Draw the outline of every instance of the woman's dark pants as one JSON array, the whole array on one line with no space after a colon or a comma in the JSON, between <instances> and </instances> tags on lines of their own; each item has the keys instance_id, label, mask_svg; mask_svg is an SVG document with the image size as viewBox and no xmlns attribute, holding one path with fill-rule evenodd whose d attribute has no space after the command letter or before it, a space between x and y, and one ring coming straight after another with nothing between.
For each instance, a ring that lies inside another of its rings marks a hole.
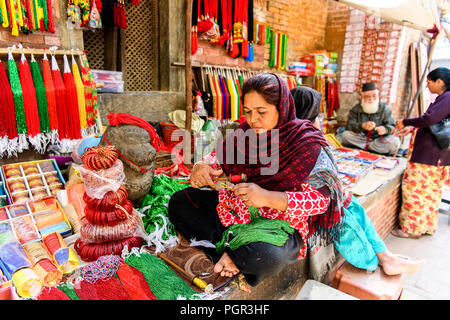
<instances>
[{"instance_id":1,"label":"woman's dark pants","mask_svg":"<svg viewBox=\"0 0 450 320\"><path fill-rule=\"evenodd\" d=\"M170 221L174 224L176 230L188 240L194 239L198 241L203 240L207 240L214 244L222 239L222 234L226 229L222 224L218 216L216 208L218 204L218 192L214 190L202 190L189 187L185 189L177 192L171 197L168 208ZM267 277L276 275L282 270L285 265L296 261L300 250L304 244L297 229L288 239L284 245L280 247L264 242L255 242L241 246L235 250L227 248L225 250L238 268L244 275L248 283L253 286L257 285L260 281ZM216 263L222 255L212 248L204 248L205 253Z\"/></svg>"}]
</instances>

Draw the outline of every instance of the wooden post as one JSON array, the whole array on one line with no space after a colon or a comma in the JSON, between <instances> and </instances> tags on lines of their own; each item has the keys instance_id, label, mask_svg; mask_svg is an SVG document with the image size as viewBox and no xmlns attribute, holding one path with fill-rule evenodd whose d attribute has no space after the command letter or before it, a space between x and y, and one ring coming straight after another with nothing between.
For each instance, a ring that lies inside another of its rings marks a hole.
<instances>
[{"instance_id":1,"label":"wooden post","mask_svg":"<svg viewBox=\"0 0 450 320\"><path fill-rule=\"evenodd\" d=\"M192 18L192 9L193 5L192 0L186 0L185 25L185 66L186 108L185 107L186 113L185 130L183 144L183 156L185 164L191 164L191 152L192 120L192 76L191 53L191 40Z\"/></svg>"}]
</instances>

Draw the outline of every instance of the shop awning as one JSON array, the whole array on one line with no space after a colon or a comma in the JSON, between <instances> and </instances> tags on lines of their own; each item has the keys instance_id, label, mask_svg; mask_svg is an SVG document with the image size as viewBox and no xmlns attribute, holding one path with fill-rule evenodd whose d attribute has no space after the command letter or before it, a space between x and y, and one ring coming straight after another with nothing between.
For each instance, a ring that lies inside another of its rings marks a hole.
<instances>
[{"instance_id":1,"label":"shop awning","mask_svg":"<svg viewBox=\"0 0 450 320\"><path fill-rule=\"evenodd\" d=\"M335 0L349 6L379 17L387 21L394 23L421 30L431 29L435 25L439 26L442 6L448 6L448 0Z\"/></svg>"}]
</instances>

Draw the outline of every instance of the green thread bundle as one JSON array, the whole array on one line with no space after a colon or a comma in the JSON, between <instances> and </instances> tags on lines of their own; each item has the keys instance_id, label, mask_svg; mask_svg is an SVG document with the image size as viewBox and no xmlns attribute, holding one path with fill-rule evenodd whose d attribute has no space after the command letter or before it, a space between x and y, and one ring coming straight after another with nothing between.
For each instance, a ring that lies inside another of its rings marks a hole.
<instances>
[{"instance_id":1,"label":"green thread bundle","mask_svg":"<svg viewBox=\"0 0 450 320\"><path fill-rule=\"evenodd\" d=\"M40 128L42 133L47 133L51 131L50 128L48 110L47 102L47 98L44 83L37 62L32 55L31 64L31 71L33 82L35 87L37 102L40 124Z\"/></svg>"},{"instance_id":2,"label":"green thread bundle","mask_svg":"<svg viewBox=\"0 0 450 320\"><path fill-rule=\"evenodd\" d=\"M19 134L27 134L27 126L26 122L24 105L22 89L19 75L16 63L11 54L8 60L8 68L11 88L13 93L14 100L17 130Z\"/></svg>"},{"instance_id":3,"label":"green thread bundle","mask_svg":"<svg viewBox=\"0 0 450 320\"><path fill-rule=\"evenodd\" d=\"M249 243L258 242L264 242L279 246L283 246L288 239L289 235L293 234L295 229L291 227L288 221L286 221L275 219L270 219L260 216L256 207L249 207L251 221L247 224L236 224L232 225L224 232L221 240L215 244L217 252L223 252L227 246L232 250L235 250L241 246Z\"/></svg>"},{"instance_id":4,"label":"green thread bundle","mask_svg":"<svg viewBox=\"0 0 450 320\"><path fill-rule=\"evenodd\" d=\"M79 296L76 293L72 284L68 282L66 282L62 284L57 286L58 289L62 291L72 300L80 300Z\"/></svg>"},{"instance_id":5,"label":"green thread bundle","mask_svg":"<svg viewBox=\"0 0 450 320\"><path fill-rule=\"evenodd\" d=\"M183 180L176 180L164 175L154 176L152 186L150 191L144 198L140 207L141 211L144 215L142 218L146 233L152 234L156 229L158 227L165 225L164 216L166 221L169 221L167 205L168 205L170 198L175 192L187 188L190 184L180 184L177 182ZM166 240L171 236L177 236L174 226L170 223L167 226L167 234L162 234L162 239ZM143 212L142 209L149 206L151 207Z\"/></svg>"},{"instance_id":6,"label":"green thread bundle","mask_svg":"<svg viewBox=\"0 0 450 320\"><path fill-rule=\"evenodd\" d=\"M125 263L139 270L144 276L152 292L158 300L175 300L180 297L188 299L194 299L197 297L193 296L198 293L193 289L182 279L176 275L174 271L167 266L162 260L148 253L142 253L138 256L132 253L124 259Z\"/></svg>"}]
</instances>

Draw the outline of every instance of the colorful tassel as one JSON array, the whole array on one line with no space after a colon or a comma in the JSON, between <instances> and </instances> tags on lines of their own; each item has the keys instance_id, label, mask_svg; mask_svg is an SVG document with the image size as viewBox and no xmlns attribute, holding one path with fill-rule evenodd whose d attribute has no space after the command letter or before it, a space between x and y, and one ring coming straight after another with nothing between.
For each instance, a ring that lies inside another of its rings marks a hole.
<instances>
[{"instance_id":1,"label":"colorful tassel","mask_svg":"<svg viewBox=\"0 0 450 320\"><path fill-rule=\"evenodd\" d=\"M66 89L66 104L69 122L69 137L72 139L81 139L80 119L79 117L78 106L77 91L73 76L71 72L67 57L66 55L63 56L64 64L64 85Z\"/></svg>"},{"instance_id":2,"label":"colorful tassel","mask_svg":"<svg viewBox=\"0 0 450 320\"><path fill-rule=\"evenodd\" d=\"M72 68L73 78L75 83L77 95L79 118L80 127L82 132L83 137L88 135L87 130L88 126L87 123L86 112L86 108L84 92L84 88L79 69L77 63L72 55Z\"/></svg>"},{"instance_id":3,"label":"colorful tassel","mask_svg":"<svg viewBox=\"0 0 450 320\"><path fill-rule=\"evenodd\" d=\"M41 133L49 133L50 131L49 116L48 112L47 99L46 92L42 76L39 69L37 62L32 54L31 59L31 72L36 93L37 103L39 115Z\"/></svg>"},{"instance_id":4,"label":"colorful tassel","mask_svg":"<svg viewBox=\"0 0 450 320\"><path fill-rule=\"evenodd\" d=\"M58 65L54 56L52 56L52 76L55 93L56 104L58 120L58 132L60 141L64 140L69 138L69 120L67 116L68 115L66 103L66 90Z\"/></svg>"},{"instance_id":5,"label":"colorful tassel","mask_svg":"<svg viewBox=\"0 0 450 320\"><path fill-rule=\"evenodd\" d=\"M7 76L6 72L1 62L0 71L0 111L2 115L1 119L2 119L6 137L2 137L2 141L1 152L0 156L4 156L5 151L8 157L17 156L18 135L16 123L15 112L14 99L13 95Z\"/></svg>"},{"instance_id":6,"label":"colorful tassel","mask_svg":"<svg viewBox=\"0 0 450 320\"><path fill-rule=\"evenodd\" d=\"M91 72L88 63L87 58L84 54L80 59L80 68L82 76L83 86L84 84L85 99L87 122L89 127L95 126L96 122L97 112L97 92L96 85Z\"/></svg>"},{"instance_id":7,"label":"colorful tassel","mask_svg":"<svg viewBox=\"0 0 450 320\"><path fill-rule=\"evenodd\" d=\"M28 143L26 139L27 129L27 122L26 122L24 106L22 89L20 79L15 60L14 60L11 52L10 50L8 57L8 68L10 80L11 89L13 94L14 100L17 129L19 135L18 144L18 152L22 152L24 150L28 148Z\"/></svg>"},{"instance_id":8,"label":"colorful tassel","mask_svg":"<svg viewBox=\"0 0 450 320\"><path fill-rule=\"evenodd\" d=\"M43 0L47 2L48 16L48 32L55 33L53 18L52 7L52 0Z\"/></svg>"},{"instance_id":9,"label":"colorful tassel","mask_svg":"<svg viewBox=\"0 0 450 320\"><path fill-rule=\"evenodd\" d=\"M58 140L58 118L56 102L54 83L53 84L52 74L49 62L45 52L42 60L43 70L43 79L45 90L47 103L49 122L50 129L51 131L51 135L50 139L51 143L56 143Z\"/></svg>"},{"instance_id":10,"label":"colorful tassel","mask_svg":"<svg viewBox=\"0 0 450 320\"><path fill-rule=\"evenodd\" d=\"M40 153L44 153L46 145L45 137L41 135L40 126L39 114L37 105L36 92L34 86L30 68L28 62L23 53L22 55L19 68L20 74L20 78L22 87L24 108L26 121L27 125L27 134L30 142L36 150Z\"/></svg>"}]
</instances>

